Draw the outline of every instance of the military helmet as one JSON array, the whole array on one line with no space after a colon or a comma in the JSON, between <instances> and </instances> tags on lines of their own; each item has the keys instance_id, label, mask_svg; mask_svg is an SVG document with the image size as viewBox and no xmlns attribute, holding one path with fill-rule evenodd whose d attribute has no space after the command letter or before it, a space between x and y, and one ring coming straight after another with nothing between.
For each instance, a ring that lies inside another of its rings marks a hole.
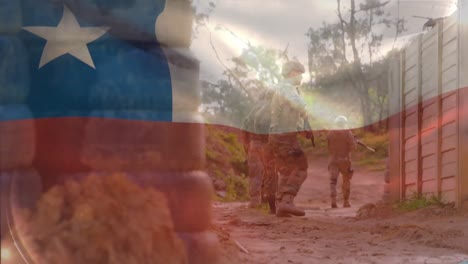
<instances>
[{"instance_id":1,"label":"military helmet","mask_svg":"<svg viewBox=\"0 0 468 264\"><path fill-rule=\"evenodd\" d=\"M284 63L282 67L282 75L286 77L287 76L293 71L297 71L303 73L305 73L305 69L303 65L300 62L296 61L289 61L285 63Z\"/></svg>"},{"instance_id":2,"label":"military helmet","mask_svg":"<svg viewBox=\"0 0 468 264\"><path fill-rule=\"evenodd\" d=\"M348 121L346 117L342 115L335 117L335 123L337 126L338 127L343 128L347 126Z\"/></svg>"}]
</instances>

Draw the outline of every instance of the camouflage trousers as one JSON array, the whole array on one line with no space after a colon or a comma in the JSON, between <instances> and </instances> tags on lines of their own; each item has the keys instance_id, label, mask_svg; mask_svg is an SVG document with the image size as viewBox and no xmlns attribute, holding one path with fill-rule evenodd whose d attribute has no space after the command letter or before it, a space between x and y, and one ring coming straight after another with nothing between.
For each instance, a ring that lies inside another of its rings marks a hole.
<instances>
[{"instance_id":1,"label":"camouflage trousers","mask_svg":"<svg viewBox=\"0 0 468 264\"><path fill-rule=\"evenodd\" d=\"M252 140L249 145L249 149L247 161L248 162L249 182L249 186L250 206L253 207L257 206L261 204L262 197L261 193L264 169L262 157L263 153L263 143L260 141Z\"/></svg>"},{"instance_id":2,"label":"camouflage trousers","mask_svg":"<svg viewBox=\"0 0 468 264\"><path fill-rule=\"evenodd\" d=\"M330 174L330 194L331 198L336 198L337 194L337 182L340 174L340 172L343 178L342 181L342 194L344 200L348 200L350 195L350 182L352 177L352 173L350 171L351 167L351 163L349 159L346 158L342 159L332 159L329 163L328 169Z\"/></svg>"},{"instance_id":3,"label":"camouflage trousers","mask_svg":"<svg viewBox=\"0 0 468 264\"><path fill-rule=\"evenodd\" d=\"M384 176L384 181L385 183L384 188L384 192L382 197L382 201L385 203L390 203L390 194L391 190L390 181L391 183L390 176L389 160L387 157L386 162L386 168Z\"/></svg>"},{"instance_id":4,"label":"camouflage trousers","mask_svg":"<svg viewBox=\"0 0 468 264\"><path fill-rule=\"evenodd\" d=\"M263 199L261 198L267 198L275 195L277 184L277 178L275 168L275 163L274 156L266 142L255 140L251 140L249 147L248 163L249 171L249 188L250 202L252 206L259 205Z\"/></svg>"},{"instance_id":5,"label":"camouflage trousers","mask_svg":"<svg viewBox=\"0 0 468 264\"><path fill-rule=\"evenodd\" d=\"M278 178L276 171L275 158L274 153L269 145L266 142L263 146L263 153L262 158L264 166L263 180L262 189L262 195L265 201L269 198L276 195L277 186Z\"/></svg>"},{"instance_id":6,"label":"camouflage trousers","mask_svg":"<svg viewBox=\"0 0 468 264\"><path fill-rule=\"evenodd\" d=\"M270 135L269 145L273 152L274 153L276 169L279 174L276 196L276 201L281 201L287 195L295 197L307 176L307 170L308 166L306 157L300 146L295 134L288 135Z\"/></svg>"}]
</instances>

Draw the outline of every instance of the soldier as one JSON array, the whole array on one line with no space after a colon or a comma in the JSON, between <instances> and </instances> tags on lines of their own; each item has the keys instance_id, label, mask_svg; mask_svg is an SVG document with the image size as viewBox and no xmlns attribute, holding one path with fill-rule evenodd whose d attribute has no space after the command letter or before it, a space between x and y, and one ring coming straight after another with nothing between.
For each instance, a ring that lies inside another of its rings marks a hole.
<instances>
[{"instance_id":1,"label":"soldier","mask_svg":"<svg viewBox=\"0 0 468 264\"><path fill-rule=\"evenodd\" d=\"M262 201L262 188L264 176L266 170L264 162L264 148L268 141L268 130L261 130L262 121L259 120L256 125L256 119L264 118L262 115L258 116L257 114L260 110L269 108L271 97L266 91L260 95L259 100L245 119L243 125L243 142L247 155L247 160L249 179L249 193L250 199L249 208L256 208L260 206ZM270 122L266 118L264 122ZM269 169L267 173L271 173Z\"/></svg>"},{"instance_id":2,"label":"soldier","mask_svg":"<svg viewBox=\"0 0 468 264\"><path fill-rule=\"evenodd\" d=\"M243 141L244 149L247 155L247 164L249 180L249 195L250 199L249 204L249 208L258 208L261 204L261 189L263 173L263 168L261 148L261 143L262 139L260 135L256 135L252 133L253 131L254 114L259 108L258 104L253 107L253 108L244 120L242 128L243 132Z\"/></svg>"},{"instance_id":3,"label":"soldier","mask_svg":"<svg viewBox=\"0 0 468 264\"><path fill-rule=\"evenodd\" d=\"M389 204L390 202L390 170L389 161L389 157L387 157L386 160L386 167L384 175L384 183L385 181L384 188L384 192L382 198L383 205L384 204Z\"/></svg>"},{"instance_id":4,"label":"soldier","mask_svg":"<svg viewBox=\"0 0 468 264\"><path fill-rule=\"evenodd\" d=\"M349 199L350 193L350 181L353 175L353 171L351 165L350 152L356 149L356 141L351 131L346 129L347 125L347 119L343 116L339 116L334 120L338 130L329 131L327 137L329 153L329 160L328 169L330 173L331 206L333 208L337 208L336 199L337 193L336 186L339 175L341 173L343 178L342 189L343 198L344 200L343 207L350 207Z\"/></svg>"},{"instance_id":5,"label":"soldier","mask_svg":"<svg viewBox=\"0 0 468 264\"><path fill-rule=\"evenodd\" d=\"M284 80L279 86L277 92L273 98L271 108L271 118L269 144L275 156L275 161L276 169L279 175L276 197L276 215L279 217L287 217L292 215L299 216L305 216L305 211L299 208L295 207L293 201L299 190L306 178L308 165L304 152L300 148L296 133L285 133L293 131L300 131L304 129L304 121L307 117L306 112L306 105L300 96L297 88L301 83L302 79L302 75L305 71L304 66L298 62L294 61L289 61L282 66L282 73Z\"/></svg>"},{"instance_id":6,"label":"soldier","mask_svg":"<svg viewBox=\"0 0 468 264\"><path fill-rule=\"evenodd\" d=\"M261 142L262 153L263 173L262 196L262 200L267 202L269 206L269 210L270 214L276 214L276 201L275 197L277 185L277 176L275 168L275 162L273 152L268 143L268 138L269 128L271 121L271 100L273 96L273 91L266 90L263 95L260 109L255 113L254 118L254 131L255 133L264 135L263 139L266 139Z\"/></svg>"}]
</instances>

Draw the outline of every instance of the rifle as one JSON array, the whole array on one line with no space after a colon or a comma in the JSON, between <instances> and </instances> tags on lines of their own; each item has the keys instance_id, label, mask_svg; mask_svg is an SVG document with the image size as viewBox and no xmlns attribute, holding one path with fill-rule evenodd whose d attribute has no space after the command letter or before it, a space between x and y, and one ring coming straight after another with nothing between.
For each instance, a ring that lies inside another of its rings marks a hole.
<instances>
[{"instance_id":1,"label":"rifle","mask_svg":"<svg viewBox=\"0 0 468 264\"><path fill-rule=\"evenodd\" d=\"M375 153L376 152L375 149L374 149L370 147L364 143L359 139L355 136L354 137L354 138L357 144L363 147L364 147L370 151Z\"/></svg>"}]
</instances>

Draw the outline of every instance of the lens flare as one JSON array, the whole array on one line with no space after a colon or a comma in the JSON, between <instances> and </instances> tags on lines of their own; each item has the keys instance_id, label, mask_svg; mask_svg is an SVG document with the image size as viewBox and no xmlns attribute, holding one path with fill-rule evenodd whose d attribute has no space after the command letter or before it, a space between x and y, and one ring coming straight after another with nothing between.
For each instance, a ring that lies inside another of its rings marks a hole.
<instances>
[{"instance_id":1,"label":"lens flare","mask_svg":"<svg viewBox=\"0 0 468 264\"><path fill-rule=\"evenodd\" d=\"M2 246L1 249L1 263L8 263L8 261L10 261L12 256L11 251L12 250L8 247L6 247Z\"/></svg>"}]
</instances>

